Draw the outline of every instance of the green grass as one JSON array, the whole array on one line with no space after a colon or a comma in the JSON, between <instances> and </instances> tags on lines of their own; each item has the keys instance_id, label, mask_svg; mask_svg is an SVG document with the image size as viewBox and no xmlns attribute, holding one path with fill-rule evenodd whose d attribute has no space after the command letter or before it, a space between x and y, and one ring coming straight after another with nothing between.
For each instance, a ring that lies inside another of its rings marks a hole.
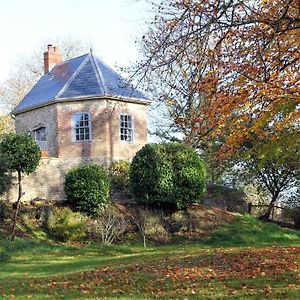
<instances>
[{"instance_id":1,"label":"green grass","mask_svg":"<svg viewBox=\"0 0 300 300\"><path fill-rule=\"evenodd\" d=\"M274 245L300 245L300 231L283 228L274 223L262 222L257 219L247 215L246 216L238 215L234 223L225 225L211 236L207 241L207 245L222 246L251 246Z\"/></svg>"},{"instance_id":2,"label":"green grass","mask_svg":"<svg viewBox=\"0 0 300 300\"><path fill-rule=\"evenodd\" d=\"M229 298L244 299L296 299L300 292L300 232L281 228L274 224L261 222L248 216L239 216L235 223L226 225L211 236L209 240L183 244L175 244L158 247L152 246L145 249L140 245L115 245L107 247L94 244L77 247L26 239L18 239L12 243L7 240L0 241L0 250L11 254L11 259L6 262L0 262L0 298L29 299L143 299L185 299Z\"/></svg>"}]
</instances>

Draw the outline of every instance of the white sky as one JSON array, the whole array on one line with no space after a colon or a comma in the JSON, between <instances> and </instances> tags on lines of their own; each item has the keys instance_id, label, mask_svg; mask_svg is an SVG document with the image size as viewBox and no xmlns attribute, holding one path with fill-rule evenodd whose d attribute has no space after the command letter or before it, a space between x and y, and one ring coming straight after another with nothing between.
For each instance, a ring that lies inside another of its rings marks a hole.
<instances>
[{"instance_id":1,"label":"white sky","mask_svg":"<svg viewBox=\"0 0 300 300\"><path fill-rule=\"evenodd\" d=\"M144 0L32 0L0 0L0 83L9 77L9 73L19 56L32 53L35 48L39 49L42 42L49 39L49 43L52 43L50 39L59 36L70 36L90 42L95 54L100 56L106 63L112 67L122 67L127 66L138 58L138 52L134 41L140 39L147 27L146 22L149 18L150 14L150 5Z\"/></svg>"}]
</instances>

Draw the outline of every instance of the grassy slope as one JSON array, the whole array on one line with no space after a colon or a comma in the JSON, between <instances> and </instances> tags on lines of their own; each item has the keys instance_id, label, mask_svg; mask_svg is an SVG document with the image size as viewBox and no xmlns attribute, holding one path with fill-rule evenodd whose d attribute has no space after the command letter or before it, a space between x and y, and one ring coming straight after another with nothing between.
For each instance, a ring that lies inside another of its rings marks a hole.
<instances>
[{"instance_id":1,"label":"grassy slope","mask_svg":"<svg viewBox=\"0 0 300 300\"><path fill-rule=\"evenodd\" d=\"M223 227L216 232L206 241L181 245L171 245L144 249L140 246L119 245L108 247L99 246L71 247L21 239L11 245L8 241L1 241L1 247L13 254L11 261L6 263L0 263L0 296L7 297L13 295L20 299L32 296L36 299L52 298L50 299L97 298L121 297L130 298L187 298L200 297L208 298L216 295L224 298L228 297L249 298L253 297L288 298L295 298L300 292L299 286L300 280L300 247L290 245L300 245L300 232L280 228L273 224L263 223L250 217L239 216L236 221Z\"/></svg>"},{"instance_id":2,"label":"grassy slope","mask_svg":"<svg viewBox=\"0 0 300 300\"><path fill-rule=\"evenodd\" d=\"M209 245L222 246L252 246L275 245L300 245L300 231L283 228L273 223L262 222L257 219L250 216L243 216L239 215L233 223L224 225L219 229L209 238L208 243Z\"/></svg>"}]
</instances>

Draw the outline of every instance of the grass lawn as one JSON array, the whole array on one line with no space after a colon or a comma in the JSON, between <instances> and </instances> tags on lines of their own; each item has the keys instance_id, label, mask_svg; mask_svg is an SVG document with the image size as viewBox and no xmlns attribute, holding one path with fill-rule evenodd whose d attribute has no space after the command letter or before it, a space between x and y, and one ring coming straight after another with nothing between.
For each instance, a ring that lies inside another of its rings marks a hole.
<instances>
[{"instance_id":1,"label":"grass lawn","mask_svg":"<svg viewBox=\"0 0 300 300\"><path fill-rule=\"evenodd\" d=\"M216 298L261 299L266 298L275 299L299 299L300 291L300 232L280 228L273 224L265 224L249 217L240 217L234 224L229 224L217 232L207 241L156 247L152 246L145 249L138 245L118 245L107 247L92 245L73 247L23 239L19 239L12 244L6 240L1 242L2 248L14 254L9 262L0 262L0 298L9 299L127 299L191 299Z\"/></svg>"}]
</instances>

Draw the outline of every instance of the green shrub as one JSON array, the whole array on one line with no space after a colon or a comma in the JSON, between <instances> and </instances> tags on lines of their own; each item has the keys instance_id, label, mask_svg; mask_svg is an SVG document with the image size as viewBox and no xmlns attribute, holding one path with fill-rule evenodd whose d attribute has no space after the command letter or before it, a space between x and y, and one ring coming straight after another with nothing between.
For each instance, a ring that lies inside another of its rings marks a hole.
<instances>
[{"instance_id":1,"label":"green shrub","mask_svg":"<svg viewBox=\"0 0 300 300\"><path fill-rule=\"evenodd\" d=\"M145 146L137 153L132 162L130 172L130 178L131 190L137 201L150 204L156 204L162 206L173 206L179 209L184 208L190 203L194 203L199 202L205 191L205 181L206 173L204 164L195 151L186 145L178 143L165 143L163 144L149 144Z\"/></svg>"},{"instance_id":2,"label":"green shrub","mask_svg":"<svg viewBox=\"0 0 300 300\"><path fill-rule=\"evenodd\" d=\"M50 214L46 223L43 224L46 226L46 229L50 236L56 240L66 242L75 240L85 235L85 228L86 220L79 212L75 213L69 208L56 208Z\"/></svg>"},{"instance_id":3,"label":"green shrub","mask_svg":"<svg viewBox=\"0 0 300 300\"><path fill-rule=\"evenodd\" d=\"M109 187L108 178L106 170L102 167L98 165L94 164L84 164L86 165L81 165L71 170L66 174L65 179L65 193L66 193L68 202L74 206L78 210L86 213L90 215L96 215L100 211L104 209L107 205L109 197Z\"/></svg>"},{"instance_id":4,"label":"green shrub","mask_svg":"<svg viewBox=\"0 0 300 300\"><path fill-rule=\"evenodd\" d=\"M111 185L113 188L124 191L128 191L129 190L130 172L130 162L124 160L120 160L112 163L109 169L109 177Z\"/></svg>"}]
</instances>

